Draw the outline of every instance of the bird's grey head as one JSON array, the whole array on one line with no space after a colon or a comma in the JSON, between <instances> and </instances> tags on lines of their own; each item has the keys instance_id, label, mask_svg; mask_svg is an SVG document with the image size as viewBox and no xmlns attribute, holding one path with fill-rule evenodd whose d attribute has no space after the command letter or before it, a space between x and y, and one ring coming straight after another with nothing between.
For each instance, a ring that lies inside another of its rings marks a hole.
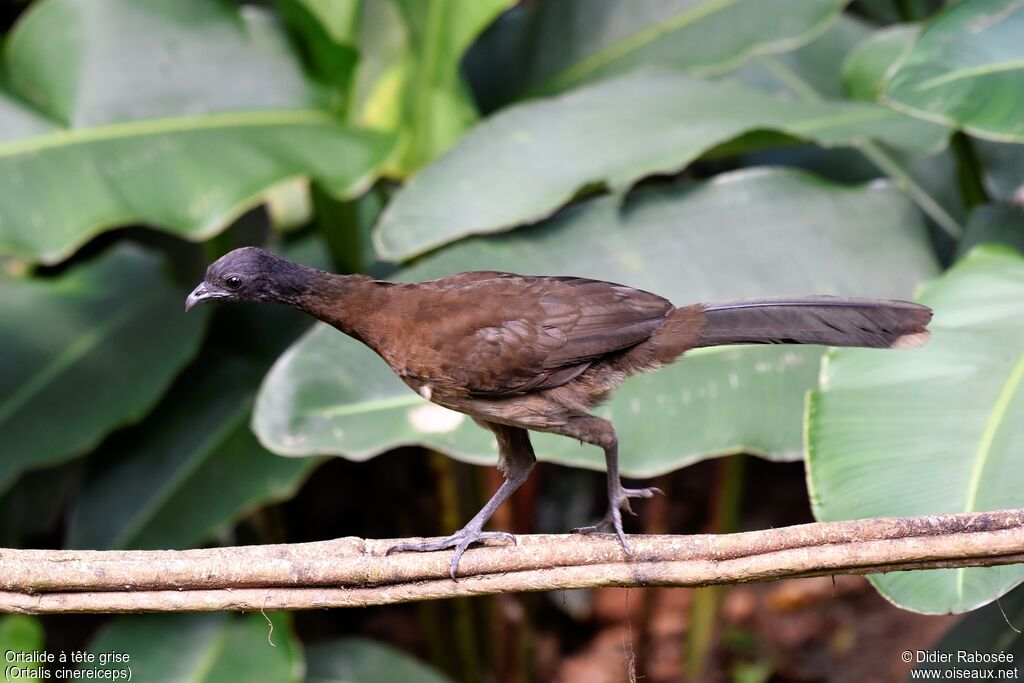
<instances>
[{"instance_id":1,"label":"bird's grey head","mask_svg":"<svg viewBox=\"0 0 1024 683\"><path fill-rule=\"evenodd\" d=\"M201 302L212 299L240 301L273 301L283 303L294 303L296 297L307 289L311 270L298 265L256 247L243 247L227 253L208 267L204 279L186 299L186 311Z\"/></svg>"}]
</instances>

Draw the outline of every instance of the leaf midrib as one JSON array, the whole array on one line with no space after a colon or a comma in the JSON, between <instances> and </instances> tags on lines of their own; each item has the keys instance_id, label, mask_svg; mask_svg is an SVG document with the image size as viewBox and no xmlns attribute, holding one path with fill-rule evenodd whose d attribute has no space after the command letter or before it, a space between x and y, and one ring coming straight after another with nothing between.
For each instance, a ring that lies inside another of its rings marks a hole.
<instances>
[{"instance_id":1,"label":"leaf midrib","mask_svg":"<svg viewBox=\"0 0 1024 683\"><path fill-rule=\"evenodd\" d=\"M408 394L404 394L387 398L333 406L321 409L309 411L309 414L319 417L331 418L369 413L414 405L427 402L418 395L410 390Z\"/></svg>"},{"instance_id":2,"label":"leaf midrib","mask_svg":"<svg viewBox=\"0 0 1024 683\"><path fill-rule=\"evenodd\" d=\"M101 323L80 336L25 382L0 405L0 428L30 400L46 386L88 355L107 339L123 324L140 310L158 298L162 293L138 299L133 305L125 306Z\"/></svg>"},{"instance_id":3,"label":"leaf midrib","mask_svg":"<svg viewBox=\"0 0 1024 683\"><path fill-rule=\"evenodd\" d=\"M993 443L998 432L1005 422L1006 413L1009 405L1024 379L1024 352L1018 359L1002 388L994 404L976 450L969 484L963 512L974 512L980 487L982 474L990 456Z\"/></svg>"},{"instance_id":4,"label":"leaf midrib","mask_svg":"<svg viewBox=\"0 0 1024 683\"><path fill-rule=\"evenodd\" d=\"M305 414L321 418L333 418L359 415L422 404L430 403L411 390L409 392L385 398L336 405L310 410ZM731 346L707 347L693 349L687 352L687 357L723 354L739 350L761 348L756 345L733 345Z\"/></svg>"},{"instance_id":5,"label":"leaf midrib","mask_svg":"<svg viewBox=\"0 0 1024 683\"><path fill-rule=\"evenodd\" d=\"M964 229L956 218L952 216L895 160L891 154L878 144L870 140L864 140L859 146L860 151L886 175L893 183L910 197L920 208L954 239L958 239L963 233ZM799 95L809 101L822 101L822 97L812 86L779 60L769 56L763 56L759 58L763 65L771 71Z\"/></svg>"},{"instance_id":6,"label":"leaf midrib","mask_svg":"<svg viewBox=\"0 0 1024 683\"><path fill-rule=\"evenodd\" d=\"M975 77L991 75L997 73L1024 69L1024 59L1017 59L995 64L988 64L954 70L942 75L917 83L914 89L920 92L925 91L957 81Z\"/></svg>"},{"instance_id":7,"label":"leaf midrib","mask_svg":"<svg viewBox=\"0 0 1024 683\"><path fill-rule=\"evenodd\" d=\"M219 631L214 638L208 641L208 645L204 650L203 656L199 660L196 666L189 675L189 680L198 683L208 680L208 675L213 669L218 659L224 652L227 646L229 624L219 624Z\"/></svg>"},{"instance_id":8,"label":"leaf midrib","mask_svg":"<svg viewBox=\"0 0 1024 683\"><path fill-rule=\"evenodd\" d=\"M621 57L637 50L653 42L664 35L681 29L702 19L735 4L741 0L709 0L703 4L681 12L661 22L656 23L645 29L627 36L617 42L553 75L527 91L527 96L543 94L558 89L564 84L573 82Z\"/></svg>"},{"instance_id":9,"label":"leaf midrib","mask_svg":"<svg viewBox=\"0 0 1024 683\"><path fill-rule=\"evenodd\" d=\"M245 425L250 414L254 396L250 392L246 400L239 407L233 416L229 417L199 443L186 458L157 489L125 524L111 542L111 547L126 547L128 543L136 540L146 525L152 522L156 515L176 493L180 491L183 484L204 465L223 443Z\"/></svg>"},{"instance_id":10,"label":"leaf midrib","mask_svg":"<svg viewBox=\"0 0 1024 683\"><path fill-rule=\"evenodd\" d=\"M170 117L124 122L84 128L64 129L33 137L0 143L0 158L55 148L142 136L180 133L204 130L292 125L310 125L339 123L330 113L317 109L279 110L213 113L197 117Z\"/></svg>"},{"instance_id":11,"label":"leaf midrib","mask_svg":"<svg viewBox=\"0 0 1024 683\"><path fill-rule=\"evenodd\" d=\"M976 449L967 494L963 508L963 512L974 512L984 470L989 460L993 443L999 430L1006 422L1006 413L1011 402L1024 380L1024 353L1021 353L996 399ZM957 576L957 593L958 601L962 602L964 595L966 568L959 568Z\"/></svg>"}]
</instances>

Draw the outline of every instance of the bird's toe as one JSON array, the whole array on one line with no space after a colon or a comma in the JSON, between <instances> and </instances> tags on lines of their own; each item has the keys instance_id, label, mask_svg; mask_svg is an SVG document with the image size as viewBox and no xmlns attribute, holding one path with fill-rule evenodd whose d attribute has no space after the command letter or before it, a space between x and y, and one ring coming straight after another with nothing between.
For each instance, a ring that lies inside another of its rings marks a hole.
<instances>
[{"instance_id":1,"label":"bird's toe","mask_svg":"<svg viewBox=\"0 0 1024 683\"><path fill-rule=\"evenodd\" d=\"M456 549L450 567L450 575L455 579L459 562L465 551L475 543L492 540L511 541L513 545L517 545L517 539L513 534L506 532L485 532L478 529L464 528L458 532L448 537L436 540L419 543L405 543L395 544L386 550L385 555L389 555L395 552L428 552L452 548Z\"/></svg>"}]
</instances>

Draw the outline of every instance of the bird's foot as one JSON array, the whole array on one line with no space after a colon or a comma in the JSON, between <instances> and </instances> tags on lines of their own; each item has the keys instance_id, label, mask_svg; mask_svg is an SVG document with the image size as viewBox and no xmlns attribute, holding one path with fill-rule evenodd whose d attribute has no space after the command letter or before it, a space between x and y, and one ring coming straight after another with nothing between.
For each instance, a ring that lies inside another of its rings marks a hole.
<instances>
[{"instance_id":1,"label":"bird's foot","mask_svg":"<svg viewBox=\"0 0 1024 683\"><path fill-rule=\"evenodd\" d=\"M572 529L574 533L586 534L599 533L608 533L615 532L626 554L630 556L631 550L623 531L621 513L624 509L631 514L635 514L631 508L629 498L651 498L655 493L664 494L661 490L654 487L638 489L625 488L620 485L609 496L609 508L603 519L595 525Z\"/></svg>"},{"instance_id":2,"label":"bird's foot","mask_svg":"<svg viewBox=\"0 0 1024 683\"><path fill-rule=\"evenodd\" d=\"M450 565L450 576L455 581L459 562L463 554L470 545L489 540L510 540L513 545L517 545L517 539L513 534L506 532L486 532L477 527L467 526L450 536L434 541L419 543L402 543L391 546L384 554L388 555L394 552L412 551L419 552L428 552L452 548L456 549Z\"/></svg>"}]
</instances>

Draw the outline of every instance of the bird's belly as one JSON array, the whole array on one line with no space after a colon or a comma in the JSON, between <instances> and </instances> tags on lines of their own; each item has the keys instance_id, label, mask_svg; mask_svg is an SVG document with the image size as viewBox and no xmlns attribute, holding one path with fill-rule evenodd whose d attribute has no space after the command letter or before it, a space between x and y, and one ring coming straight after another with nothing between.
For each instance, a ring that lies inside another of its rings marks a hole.
<instances>
[{"instance_id":1,"label":"bird's belly","mask_svg":"<svg viewBox=\"0 0 1024 683\"><path fill-rule=\"evenodd\" d=\"M546 399L542 393L491 399L481 398L461 398L453 400L433 399L437 403L453 410L467 414L479 420L540 431L548 431L559 426L566 424L571 414L565 407Z\"/></svg>"},{"instance_id":2,"label":"bird's belly","mask_svg":"<svg viewBox=\"0 0 1024 683\"><path fill-rule=\"evenodd\" d=\"M586 407L567 405L551 394L558 394L558 389L497 398L483 398L470 396L465 388L446 380L447 375L443 373L441 377L433 376L422 367L409 364L395 369L396 373L405 384L425 399L443 407L468 415L479 420L541 431L549 431L566 424L571 416Z\"/></svg>"}]
</instances>

